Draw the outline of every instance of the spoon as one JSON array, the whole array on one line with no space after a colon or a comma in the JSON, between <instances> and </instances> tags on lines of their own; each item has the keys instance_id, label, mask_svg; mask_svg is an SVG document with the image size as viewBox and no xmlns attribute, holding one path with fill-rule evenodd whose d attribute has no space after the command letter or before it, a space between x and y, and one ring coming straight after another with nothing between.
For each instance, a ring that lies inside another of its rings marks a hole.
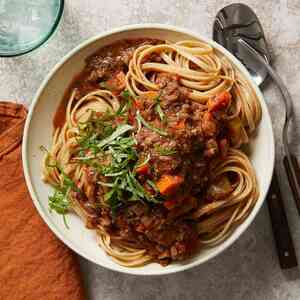
<instances>
[{"instance_id":1,"label":"spoon","mask_svg":"<svg viewBox=\"0 0 300 300\"><path fill-rule=\"evenodd\" d=\"M288 127L293 114L292 98L282 80L270 65L271 60L271 56L268 49L263 29L257 17L251 8L243 4L232 4L225 7L218 12L213 27L213 39L229 50L233 54L245 65L256 84L262 86L269 75L277 85L281 93L285 106L285 119L282 136L285 154L284 160L284 164L289 182L292 189L293 195L299 213L300 215L300 185L298 179L300 176L300 171L296 157L290 152L288 141ZM297 260L293 243L290 232L279 186L276 171L274 171L271 187L267 197L270 215L280 264L282 268L289 268L297 266Z\"/></svg>"}]
</instances>

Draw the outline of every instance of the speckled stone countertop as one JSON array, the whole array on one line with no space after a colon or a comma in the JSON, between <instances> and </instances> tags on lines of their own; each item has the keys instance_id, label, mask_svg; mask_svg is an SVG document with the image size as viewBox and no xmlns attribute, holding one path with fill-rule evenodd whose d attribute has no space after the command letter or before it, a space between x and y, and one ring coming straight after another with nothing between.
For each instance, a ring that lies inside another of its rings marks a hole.
<instances>
[{"instance_id":1,"label":"speckled stone countertop","mask_svg":"<svg viewBox=\"0 0 300 300\"><path fill-rule=\"evenodd\" d=\"M194 269L177 274L161 277L138 277L115 273L80 258L89 299L125 300L146 299L203 299L207 300L230 299L262 299L275 300L300 299L300 269L282 271L279 266L272 235L267 207L264 205L252 225L233 246L211 261ZM90 0L66 0L64 17L58 31L48 44L29 55L13 58L0 58L0 99L17 99L29 105L36 91L44 77L61 58L73 48L86 39L101 32L121 25L137 23L167 23L192 29L207 37L211 37L211 28L213 20L218 10L233 1L211 0L112 0L108 1ZM300 103L299 99L300 89L300 0L249 0L244 2L252 7L258 15L263 26L273 54L273 63L285 81L294 99L296 119L292 126L291 134L293 150L300 157ZM274 85L270 83L264 89L264 94L272 116L277 141L276 146L281 186L285 196L285 203L298 257L300 261L300 221L282 170L280 156L282 152L280 131L283 121L283 107L280 100L280 96Z\"/></svg>"}]
</instances>

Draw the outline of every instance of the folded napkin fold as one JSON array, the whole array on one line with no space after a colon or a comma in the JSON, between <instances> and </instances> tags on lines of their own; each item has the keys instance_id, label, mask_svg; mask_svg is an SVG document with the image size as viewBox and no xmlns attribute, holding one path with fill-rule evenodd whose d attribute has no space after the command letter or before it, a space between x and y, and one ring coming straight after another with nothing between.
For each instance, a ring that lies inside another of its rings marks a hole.
<instances>
[{"instance_id":1,"label":"folded napkin fold","mask_svg":"<svg viewBox=\"0 0 300 300\"><path fill-rule=\"evenodd\" d=\"M21 156L21 143L24 124L27 112L22 105L0 101L0 299L7 299L11 300L18 299L69 299L76 300L85 298L78 264L75 254L65 246L55 237L42 220L34 207L26 188L23 174Z\"/></svg>"}]
</instances>

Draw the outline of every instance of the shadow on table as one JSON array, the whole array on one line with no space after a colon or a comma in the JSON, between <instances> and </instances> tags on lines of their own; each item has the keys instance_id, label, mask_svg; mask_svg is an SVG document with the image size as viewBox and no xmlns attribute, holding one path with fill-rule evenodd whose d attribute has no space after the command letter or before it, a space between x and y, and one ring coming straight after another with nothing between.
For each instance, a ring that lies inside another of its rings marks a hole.
<instances>
[{"instance_id":1,"label":"shadow on table","mask_svg":"<svg viewBox=\"0 0 300 300\"><path fill-rule=\"evenodd\" d=\"M292 269L282 270L282 272L284 276L286 279L286 280L290 281L294 281L300 279L300 270L298 268L294 268Z\"/></svg>"}]
</instances>

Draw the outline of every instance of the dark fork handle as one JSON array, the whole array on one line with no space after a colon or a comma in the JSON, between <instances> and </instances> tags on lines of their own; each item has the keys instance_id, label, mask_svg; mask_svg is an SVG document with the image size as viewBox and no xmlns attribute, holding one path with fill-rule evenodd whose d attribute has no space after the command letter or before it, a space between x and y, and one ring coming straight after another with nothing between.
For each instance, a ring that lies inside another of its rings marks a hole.
<instances>
[{"instance_id":1,"label":"dark fork handle","mask_svg":"<svg viewBox=\"0 0 300 300\"><path fill-rule=\"evenodd\" d=\"M295 156L291 154L291 158L292 166L293 167L296 174L296 178L297 182L294 182L291 169L290 170L290 166L288 162L287 156L284 156L283 162L287 173L287 177L291 188L298 212L300 215L300 196L295 185L298 184L299 187L300 185L300 170L298 162L296 156Z\"/></svg>"},{"instance_id":2,"label":"dark fork handle","mask_svg":"<svg viewBox=\"0 0 300 300\"><path fill-rule=\"evenodd\" d=\"M285 210L280 189L278 182L278 178L275 170L274 172L271 185L268 194L267 199L272 227L280 265L282 269L292 268L298 265L294 247L289 227Z\"/></svg>"}]
</instances>

